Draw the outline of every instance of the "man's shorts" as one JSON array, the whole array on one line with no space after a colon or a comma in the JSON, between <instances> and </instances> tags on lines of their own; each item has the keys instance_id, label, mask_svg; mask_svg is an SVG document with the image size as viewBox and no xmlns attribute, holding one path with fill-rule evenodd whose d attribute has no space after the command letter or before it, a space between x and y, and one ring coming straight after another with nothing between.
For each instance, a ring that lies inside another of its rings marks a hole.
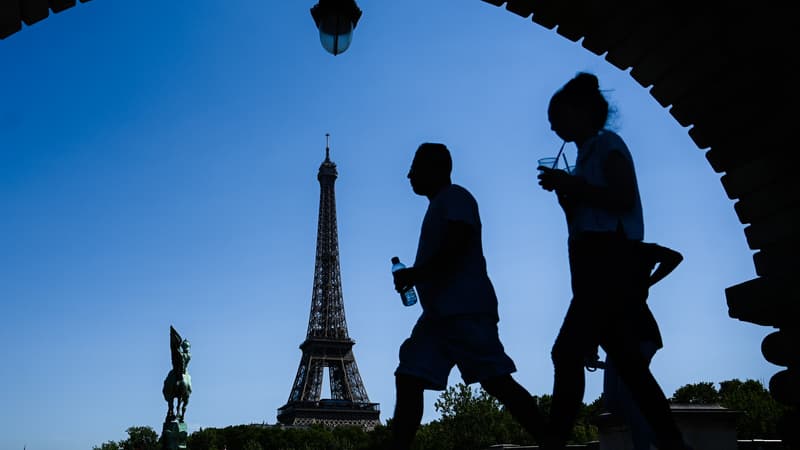
<instances>
[{"instance_id":1,"label":"man's shorts","mask_svg":"<svg viewBox=\"0 0 800 450\"><path fill-rule=\"evenodd\" d=\"M448 376L453 366L457 366L465 383L470 384L486 380L493 377L511 374L516 371L515 363L505 352L498 334L497 319L489 316L460 316L444 318L432 319L421 317L409 336L400 347L399 355L400 363L394 374L410 375L427 381L426 389L439 390L446 389Z\"/></svg>"}]
</instances>

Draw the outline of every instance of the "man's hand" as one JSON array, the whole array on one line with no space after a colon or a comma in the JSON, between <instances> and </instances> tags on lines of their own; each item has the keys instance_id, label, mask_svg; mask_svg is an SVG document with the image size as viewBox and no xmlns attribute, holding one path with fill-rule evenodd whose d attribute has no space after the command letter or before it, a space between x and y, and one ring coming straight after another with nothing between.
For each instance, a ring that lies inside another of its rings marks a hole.
<instances>
[{"instance_id":1,"label":"man's hand","mask_svg":"<svg viewBox=\"0 0 800 450\"><path fill-rule=\"evenodd\" d=\"M416 270L412 267L409 268L401 269L393 273L394 284L396 292L400 293L412 286L416 283Z\"/></svg>"},{"instance_id":2,"label":"man's hand","mask_svg":"<svg viewBox=\"0 0 800 450\"><path fill-rule=\"evenodd\" d=\"M550 168L545 166L539 166L538 168L541 172L538 176L540 186L547 191L552 191L554 190L559 191L572 184L572 179L573 177L563 170Z\"/></svg>"}]
</instances>

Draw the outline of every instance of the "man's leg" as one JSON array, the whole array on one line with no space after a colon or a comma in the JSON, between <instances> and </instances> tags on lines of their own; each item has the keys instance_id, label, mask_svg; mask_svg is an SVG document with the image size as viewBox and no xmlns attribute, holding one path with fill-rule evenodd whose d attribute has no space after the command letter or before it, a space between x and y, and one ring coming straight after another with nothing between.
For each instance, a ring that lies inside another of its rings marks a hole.
<instances>
[{"instance_id":1,"label":"man's leg","mask_svg":"<svg viewBox=\"0 0 800 450\"><path fill-rule=\"evenodd\" d=\"M540 412L536 401L525 388L515 381L511 375L504 375L490 378L480 382L485 391L500 401L514 418L538 442L544 442L545 438L544 431L545 433L544 418Z\"/></svg>"},{"instance_id":2,"label":"man's leg","mask_svg":"<svg viewBox=\"0 0 800 450\"><path fill-rule=\"evenodd\" d=\"M396 374L396 402L394 416L392 419L392 430L393 450L406 450L411 448L411 444L420 425L423 414L424 388L425 384L424 380L413 376L402 374Z\"/></svg>"}]
</instances>

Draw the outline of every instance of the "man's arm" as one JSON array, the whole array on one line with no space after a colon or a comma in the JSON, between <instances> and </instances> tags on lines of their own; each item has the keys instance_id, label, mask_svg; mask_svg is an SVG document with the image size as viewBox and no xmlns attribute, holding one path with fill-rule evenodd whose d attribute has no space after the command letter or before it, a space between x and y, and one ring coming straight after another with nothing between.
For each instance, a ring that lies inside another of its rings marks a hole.
<instances>
[{"instance_id":1,"label":"man's arm","mask_svg":"<svg viewBox=\"0 0 800 450\"><path fill-rule=\"evenodd\" d=\"M424 264L402 269L393 273L395 289L399 292L419 282L445 276L454 270L469 248L471 242L475 237L475 230L473 226L465 222L459 221L448 221L442 244L438 252L428 259Z\"/></svg>"}]
</instances>

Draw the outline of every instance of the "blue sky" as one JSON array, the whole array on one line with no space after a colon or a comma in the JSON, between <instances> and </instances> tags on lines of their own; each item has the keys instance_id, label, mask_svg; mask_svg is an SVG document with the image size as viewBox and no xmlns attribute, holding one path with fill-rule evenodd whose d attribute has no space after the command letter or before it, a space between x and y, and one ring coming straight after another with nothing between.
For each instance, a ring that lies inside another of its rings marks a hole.
<instances>
[{"instance_id":1,"label":"blue sky","mask_svg":"<svg viewBox=\"0 0 800 450\"><path fill-rule=\"evenodd\" d=\"M181 2L96 0L55 15L0 42L0 328L0 449L77 450L124 438L127 426L148 425L159 431L167 408L160 387L169 369L169 325L173 325L194 345L190 367L194 389L186 417L191 429L276 421L276 409L286 402L300 358L311 300L319 193L316 172L324 157L325 133L331 133L331 156L340 170L336 187L342 280L348 324L359 369L372 402L380 402L384 421L394 407L393 376L398 348L419 314L418 307L404 308L391 285L390 256L412 262L427 199L413 195L405 176L416 146L423 141L445 142L454 154L453 180L471 190L480 204L488 269L500 299L500 337L519 368L514 377L535 394L549 393L553 384L549 352L570 297L564 220L552 195L536 185L536 159L556 153L560 143L545 120L548 97L579 70L594 71L619 113L614 125L633 151L645 213L646 238L682 251L685 262L651 292L651 304L666 342L651 366L667 395L685 383L753 378L766 383L778 369L760 356L760 341L771 329L729 319L723 289L756 276L742 229L716 175L687 133L629 75L559 35L484 2L359 1L364 13L348 52L335 57L322 50L309 12L312 2ZM587 376L586 402L601 394L600 372ZM436 419L433 391L426 396L425 421ZM567 158L575 159L575 146L567 145ZM455 369L449 382L461 380Z\"/></svg>"}]
</instances>

